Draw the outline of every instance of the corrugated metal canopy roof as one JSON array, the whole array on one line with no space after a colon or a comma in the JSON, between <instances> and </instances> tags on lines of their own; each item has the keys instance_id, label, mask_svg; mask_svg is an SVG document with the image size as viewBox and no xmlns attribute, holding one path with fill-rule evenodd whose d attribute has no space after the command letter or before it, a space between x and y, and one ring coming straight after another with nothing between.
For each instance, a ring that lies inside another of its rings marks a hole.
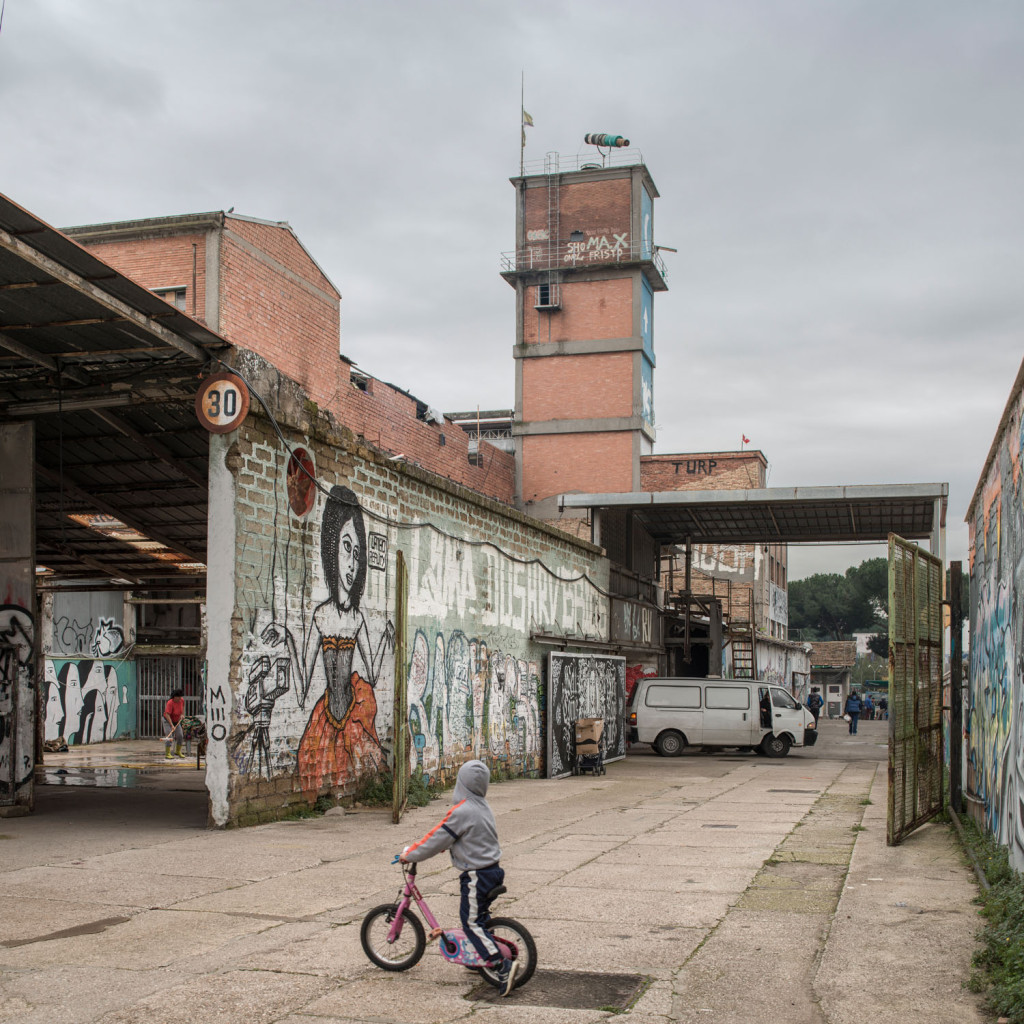
<instances>
[{"instance_id":1,"label":"corrugated metal canopy roof","mask_svg":"<svg viewBox=\"0 0 1024 1024\"><path fill-rule=\"evenodd\" d=\"M0 422L31 419L36 423L36 560L62 579L107 577L135 582L164 581L171 586L186 575L172 564L130 540L97 532L72 517L112 516L189 562L206 562L208 436L196 420L193 402L200 378L211 371L211 357L231 349L224 339L109 265L9 199L0 194Z\"/></svg>"},{"instance_id":2,"label":"corrugated metal canopy roof","mask_svg":"<svg viewBox=\"0 0 1024 1024\"><path fill-rule=\"evenodd\" d=\"M560 495L561 507L630 510L652 537L661 544L682 544L688 539L694 544L727 543L836 543L854 541L885 541L890 531L910 540L933 537L944 526L949 484L875 485L796 488L770 488L724 491L713 490Z\"/></svg>"}]
</instances>

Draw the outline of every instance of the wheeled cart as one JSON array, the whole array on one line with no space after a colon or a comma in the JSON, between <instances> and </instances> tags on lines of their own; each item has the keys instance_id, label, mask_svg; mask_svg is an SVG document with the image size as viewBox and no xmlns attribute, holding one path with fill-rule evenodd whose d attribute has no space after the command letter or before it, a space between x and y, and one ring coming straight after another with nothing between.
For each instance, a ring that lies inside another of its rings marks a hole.
<instances>
[{"instance_id":1,"label":"wheeled cart","mask_svg":"<svg viewBox=\"0 0 1024 1024\"><path fill-rule=\"evenodd\" d=\"M575 730L576 761L573 767L573 776L588 773L601 776L606 772L603 761L603 731L604 721L600 718L585 718L577 720Z\"/></svg>"}]
</instances>

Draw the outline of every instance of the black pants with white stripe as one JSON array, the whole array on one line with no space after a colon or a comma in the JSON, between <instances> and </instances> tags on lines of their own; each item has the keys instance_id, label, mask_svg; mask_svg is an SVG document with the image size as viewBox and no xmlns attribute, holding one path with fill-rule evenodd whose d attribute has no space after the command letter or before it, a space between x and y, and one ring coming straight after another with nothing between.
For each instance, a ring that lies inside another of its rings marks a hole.
<instances>
[{"instance_id":1,"label":"black pants with white stripe","mask_svg":"<svg viewBox=\"0 0 1024 1024\"><path fill-rule=\"evenodd\" d=\"M491 900L485 895L504 881L504 871L498 864L486 868L462 872L460 876L460 919L465 933L481 958L490 963L499 963L503 958L494 937L488 929L490 918L489 908Z\"/></svg>"}]
</instances>

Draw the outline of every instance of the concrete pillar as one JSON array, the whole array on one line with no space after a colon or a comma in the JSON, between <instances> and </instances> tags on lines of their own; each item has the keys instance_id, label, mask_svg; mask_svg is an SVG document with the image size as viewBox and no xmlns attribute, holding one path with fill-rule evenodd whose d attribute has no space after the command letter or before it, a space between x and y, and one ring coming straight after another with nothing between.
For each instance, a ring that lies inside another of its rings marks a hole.
<instances>
[{"instance_id":1,"label":"concrete pillar","mask_svg":"<svg viewBox=\"0 0 1024 1024\"><path fill-rule=\"evenodd\" d=\"M230 684L230 672L232 652L232 617L235 601L236 520L234 475L228 465L232 435L210 434L206 624L207 632L206 708L208 741L206 782L210 797L210 823L221 827L228 822L230 765L226 740L230 724L232 696Z\"/></svg>"},{"instance_id":2,"label":"concrete pillar","mask_svg":"<svg viewBox=\"0 0 1024 1024\"><path fill-rule=\"evenodd\" d=\"M0 816L23 813L32 810L36 723L38 712L37 655L35 558L34 422L0 424L0 596L0 721Z\"/></svg>"}]
</instances>

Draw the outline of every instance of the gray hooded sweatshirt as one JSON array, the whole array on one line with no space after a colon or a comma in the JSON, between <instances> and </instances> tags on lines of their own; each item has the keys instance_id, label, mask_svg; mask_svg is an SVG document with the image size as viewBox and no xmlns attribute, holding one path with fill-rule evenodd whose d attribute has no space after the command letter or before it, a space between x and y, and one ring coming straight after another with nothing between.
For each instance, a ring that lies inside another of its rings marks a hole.
<instances>
[{"instance_id":1,"label":"gray hooded sweatshirt","mask_svg":"<svg viewBox=\"0 0 1024 1024\"><path fill-rule=\"evenodd\" d=\"M402 854L406 860L416 862L425 860L444 850L449 850L452 864L461 871L473 871L496 865L501 856L494 816L485 798L489 783L490 770L481 760L469 760L460 767L453 795L453 804L443 819L422 838L405 849Z\"/></svg>"}]
</instances>

